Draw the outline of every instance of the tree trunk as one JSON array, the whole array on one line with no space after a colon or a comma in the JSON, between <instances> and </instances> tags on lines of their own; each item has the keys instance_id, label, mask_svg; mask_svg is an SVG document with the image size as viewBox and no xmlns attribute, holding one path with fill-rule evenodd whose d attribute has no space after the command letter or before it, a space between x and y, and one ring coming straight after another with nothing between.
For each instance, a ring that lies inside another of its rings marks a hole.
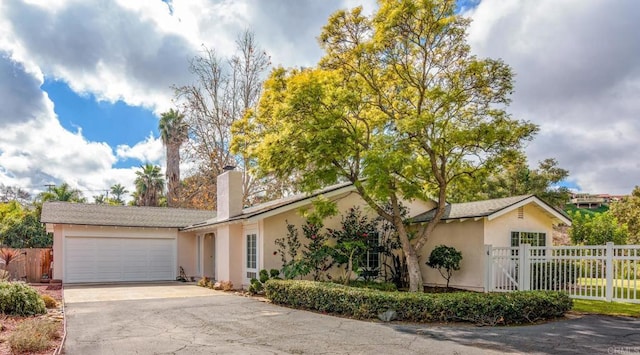
<instances>
[{"instance_id":1,"label":"tree trunk","mask_svg":"<svg viewBox=\"0 0 640 355\"><path fill-rule=\"evenodd\" d=\"M412 252L406 254L405 252L407 265L409 280L409 292L423 292L423 281L419 261L417 254L412 246L411 249Z\"/></svg>"},{"instance_id":2,"label":"tree trunk","mask_svg":"<svg viewBox=\"0 0 640 355\"><path fill-rule=\"evenodd\" d=\"M180 161L179 150L180 146L175 144L167 144L166 154L167 152L167 168L166 172L167 182L167 203L168 207L178 207L180 204L180 196L179 192L180 182L180 176L179 167Z\"/></svg>"},{"instance_id":3,"label":"tree trunk","mask_svg":"<svg viewBox=\"0 0 640 355\"><path fill-rule=\"evenodd\" d=\"M406 258L409 280L409 292L423 292L423 281L418 255L416 250L410 241L405 227L401 219L399 217L395 222L402 248Z\"/></svg>"}]
</instances>

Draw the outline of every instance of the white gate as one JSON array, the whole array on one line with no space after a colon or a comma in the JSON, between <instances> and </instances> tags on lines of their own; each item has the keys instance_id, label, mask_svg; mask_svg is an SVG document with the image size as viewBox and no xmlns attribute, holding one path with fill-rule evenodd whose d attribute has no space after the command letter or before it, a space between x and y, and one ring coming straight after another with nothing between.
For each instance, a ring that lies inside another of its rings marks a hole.
<instances>
[{"instance_id":1,"label":"white gate","mask_svg":"<svg viewBox=\"0 0 640 355\"><path fill-rule=\"evenodd\" d=\"M581 246L535 247L525 244L515 247L504 247L494 248L490 245L485 246L486 255L485 270L485 290L493 292L506 292L518 290L550 290L567 292L573 298L640 303L640 245L615 246L612 242L604 246Z\"/></svg>"}]
</instances>

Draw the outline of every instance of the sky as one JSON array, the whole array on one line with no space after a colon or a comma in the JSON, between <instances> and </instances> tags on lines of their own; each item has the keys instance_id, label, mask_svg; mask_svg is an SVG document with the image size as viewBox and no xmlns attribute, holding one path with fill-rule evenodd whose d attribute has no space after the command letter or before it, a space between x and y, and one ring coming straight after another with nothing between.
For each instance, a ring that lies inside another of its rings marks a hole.
<instances>
[{"instance_id":1,"label":"sky","mask_svg":"<svg viewBox=\"0 0 640 355\"><path fill-rule=\"evenodd\" d=\"M173 106L173 87L191 83L194 79L188 70L189 60L201 52L203 44L223 57L233 54L235 38L248 27L276 66L314 66L323 54L316 40L329 15L337 10L362 5L368 14L377 8L374 0L162 0L57 0L1 0L0 5L0 183L39 193L47 184L67 182L90 199L118 182L133 190L136 169L145 162L165 166L164 150L157 129L159 115ZM640 180L640 33L635 23L640 10L640 0L585 1L577 0L467 0L459 3L460 13L473 19L467 38L475 55L502 59L515 71L515 89L509 111L513 117L539 124L540 132L525 149L531 165L553 156L571 175L564 184L576 190L594 193L628 194Z\"/></svg>"}]
</instances>

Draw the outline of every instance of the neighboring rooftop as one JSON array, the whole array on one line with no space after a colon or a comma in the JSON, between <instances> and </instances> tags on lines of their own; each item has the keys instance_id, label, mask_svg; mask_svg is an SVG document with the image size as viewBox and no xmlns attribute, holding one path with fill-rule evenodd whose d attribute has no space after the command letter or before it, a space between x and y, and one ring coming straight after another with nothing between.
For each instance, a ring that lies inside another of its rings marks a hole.
<instances>
[{"instance_id":1,"label":"neighboring rooftop","mask_svg":"<svg viewBox=\"0 0 640 355\"><path fill-rule=\"evenodd\" d=\"M485 217L516 204L535 195L521 195L511 197L487 200L463 203L447 204L442 220L468 218ZM418 215L411 220L416 223L423 223L432 220L436 212L436 208Z\"/></svg>"},{"instance_id":2,"label":"neighboring rooftop","mask_svg":"<svg viewBox=\"0 0 640 355\"><path fill-rule=\"evenodd\" d=\"M117 206L98 204L89 204L62 202L47 202L43 204L41 219L42 223L111 226L140 227L179 228L216 217L216 211L183 209L160 207Z\"/></svg>"}]
</instances>

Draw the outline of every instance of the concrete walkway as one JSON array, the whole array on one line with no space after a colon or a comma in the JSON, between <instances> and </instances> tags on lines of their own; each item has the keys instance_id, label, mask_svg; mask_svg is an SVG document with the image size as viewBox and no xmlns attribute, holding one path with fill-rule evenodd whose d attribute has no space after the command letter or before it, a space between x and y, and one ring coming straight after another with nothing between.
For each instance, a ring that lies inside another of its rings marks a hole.
<instances>
[{"instance_id":1,"label":"concrete walkway","mask_svg":"<svg viewBox=\"0 0 640 355\"><path fill-rule=\"evenodd\" d=\"M126 287L121 286L65 288L68 333L65 348L65 354L349 354L494 354L498 352L470 346L460 345L450 341L427 338L419 334L400 332L382 323L357 321L276 306L245 297L206 289L190 285L176 285L172 291L170 286L156 287L152 286ZM123 300L123 294L129 294L133 299ZM184 297L190 291L192 296Z\"/></svg>"},{"instance_id":2,"label":"concrete walkway","mask_svg":"<svg viewBox=\"0 0 640 355\"><path fill-rule=\"evenodd\" d=\"M82 285L64 286L64 292L65 304L88 302L119 301L128 300L159 299L164 298L177 298L207 296L213 296L211 290L191 284L172 282L167 283L118 284Z\"/></svg>"}]
</instances>

